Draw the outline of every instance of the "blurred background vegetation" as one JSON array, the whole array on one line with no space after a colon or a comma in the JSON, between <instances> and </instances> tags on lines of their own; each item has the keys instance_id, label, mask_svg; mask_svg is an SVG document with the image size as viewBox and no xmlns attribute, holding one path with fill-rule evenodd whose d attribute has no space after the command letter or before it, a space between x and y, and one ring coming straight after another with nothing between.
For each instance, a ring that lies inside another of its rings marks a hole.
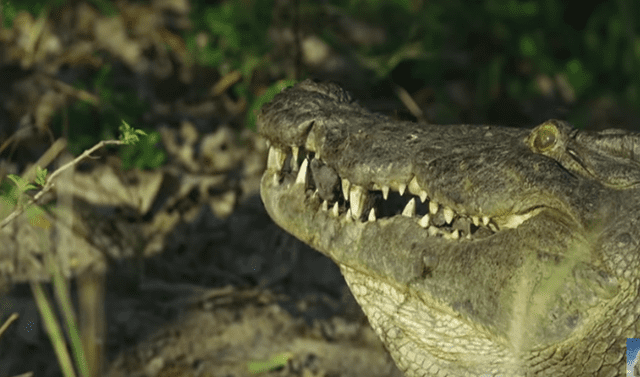
<instances>
[{"instance_id":1,"label":"blurred background vegetation","mask_svg":"<svg viewBox=\"0 0 640 377\"><path fill-rule=\"evenodd\" d=\"M307 77L336 81L352 91L366 106L402 118L414 118L435 123L492 123L515 126L532 126L548 118L564 118L579 128L601 129L610 127L635 128L640 102L640 39L636 20L640 6L631 0L605 1L518 0L446 1L400 0L393 1L359 0L306 1L301 0L225 0L213 4L203 1L190 1L189 27L177 29L188 51L188 62L194 70L218 85L229 82L221 87L235 99L242 99L244 116L233 120L240 127L253 129L257 109L283 87ZM69 83L98 95L102 100L99 109L79 101L59 109L51 121L51 129L59 133L64 118L75 128L70 138L72 150L77 153L101 139L114 137L120 118L152 131L153 124L139 121L154 99L117 84L118 71L109 64ZM9 29L20 12L26 10L35 17L53 17L58 9L80 3L73 1L4 1L2 5L3 25ZM126 149L123 153L128 165L150 169L164 160L160 158L134 160L145 153ZM194 85L190 90L181 83L172 87L175 92L189 91L191 100L211 95L210 86ZM89 3L103 15L116 15L120 10L109 1L93 0ZM83 132L83 125L98 121L101 132ZM407 97L416 104L412 111L403 110Z\"/></svg>"}]
</instances>

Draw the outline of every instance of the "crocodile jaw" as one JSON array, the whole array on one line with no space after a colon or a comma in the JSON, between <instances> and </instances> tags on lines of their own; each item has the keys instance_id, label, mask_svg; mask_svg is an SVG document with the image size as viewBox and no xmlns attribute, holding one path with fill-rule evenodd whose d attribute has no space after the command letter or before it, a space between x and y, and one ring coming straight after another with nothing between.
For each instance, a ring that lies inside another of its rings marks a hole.
<instances>
[{"instance_id":1,"label":"crocodile jaw","mask_svg":"<svg viewBox=\"0 0 640 377\"><path fill-rule=\"evenodd\" d=\"M544 308L557 312L560 319L569 316L576 310L590 310L593 317L605 316L605 308L596 309L593 302L565 308L555 298L564 289L576 290L576 285L584 283L570 278L574 267L586 258L591 249L582 242L573 240L571 246L564 243L572 230L562 228L549 213L543 212L513 229L503 229L493 233L490 228L481 235L478 231L453 238L449 230L421 223L422 217L403 214L383 218L359 217L355 219L347 206L329 206L309 182L314 178L305 174L304 163L288 172L283 171L284 164L277 163L272 150L269 166L261 180L261 197L268 212L276 223L338 264L354 296L399 367L409 377L417 376L486 375L524 376L540 363L540 368L561 349L570 347L590 329L579 321L572 327L558 327L549 341L549 325ZM565 265L546 265L538 260L535 250L529 250L524 239L539 239L546 236L560 250L573 250ZM468 280L474 273L485 277L475 283L481 288L470 296L478 296L478 302L491 302L489 311L474 314L465 312L466 301L454 298L470 287L457 287L455 282ZM588 296L592 300L611 299L617 292L617 282L613 279L604 279L597 283L607 290L606 297ZM541 287L540 278L544 274L553 276L554 281L568 282L569 286ZM464 270L464 258L471 258L471 263L496 265L492 276L487 277L488 272L473 265ZM558 231L559 237L553 241L548 235L551 229ZM454 271L442 280L438 280L438 275L446 275L446 271ZM522 238L512 238L516 230ZM482 253L469 257L476 250ZM463 280L459 274L468 274Z\"/></svg>"},{"instance_id":2,"label":"crocodile jaw","mask_svg":"<svg viewBox=\"0 0 640 377\"><path fill-rule=\"evenodd\" d=\"M424 274L424 261L405 254L404 259L415 263L394 263L390 260L398 257L397 253L388 253L389 263L376 261L363 268L362 259L367 257L367 247L357 248L352 245L363 245L366 240L375 240L410 239L412 243L424 245L429 242L457 243L465 241L460 239L460 232L452 238L452 231L439 229L433 224L425 226L421 221L424 217L402 216L374 219L367 216L365 221L354 217L350 210L328 205L308 184L309 177L305 177L304 168L296 174L283 174L280 164L274 164L272 160L261 181L261 196L267 210L276 223L300 239L334 260L339 266L354 296L399 367L409 376L465 375L497 375L520 376L522 369L517 353L504 337L497 336L466 319L448 305L412 288L410 279ZM406 246L389 245L389 249L408 250ZM394 266L392 268L373 271L380 265ZM472 234L465 234L467 241L472 238ZM491 232L487 226L485 237Z\"/></svg>"}]
</instances>

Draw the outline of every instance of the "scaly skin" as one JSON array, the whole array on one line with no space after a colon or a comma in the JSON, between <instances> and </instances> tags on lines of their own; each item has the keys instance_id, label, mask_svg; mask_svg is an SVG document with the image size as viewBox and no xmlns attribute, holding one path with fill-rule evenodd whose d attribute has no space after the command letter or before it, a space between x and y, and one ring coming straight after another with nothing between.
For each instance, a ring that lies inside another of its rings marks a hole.
<instances>
[{"instance_id":1,"label":"scaly skin","mask_svg":"<svg viewBox=\"0 0 640 377\"><path fill-rule=\"evenodd\" d=\"M397 121L371 113L353 102L347 92L334 85L305 81L278 94L271 103L264 106L258 118L259 131L271 145L268 164L261 183L261 197L275 223L338 263L355 297L399 367L409 376L625 376L625 339L640 335L640 156L640 135L613 129L597 133L575 130L564 122L551 120L530 130L485 126L456 125L440 126Z\"/></svg>"}]
</instances>

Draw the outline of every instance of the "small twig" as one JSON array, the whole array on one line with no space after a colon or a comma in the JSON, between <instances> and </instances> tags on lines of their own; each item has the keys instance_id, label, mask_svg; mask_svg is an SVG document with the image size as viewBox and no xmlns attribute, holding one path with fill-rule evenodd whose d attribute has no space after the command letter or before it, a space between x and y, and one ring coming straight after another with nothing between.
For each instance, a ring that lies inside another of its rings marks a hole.
<instances>
[{"instance_id":1,"label":"small twig","mask_svg":"<svg viewBox=\"0 0 640 377\"><path fill-rule=\"evenodd\" d=\"M54 187L53 180L63 171L77 164L83 160L90 157L90 154L99 149L107 145L122 145L126 143L119 140L108 140L106 141L101 141L91 148L85 151L79 156L73 160L59 168L48 177L45 185L25 206L21 206L17 208L2 221L0 223L0 229L4 227L23 212L25 207L27 208L39 200L40 198Z\"/></svg>"},{"instance_id":2,"label":"small twig","mask_svg":"<svg viewBox=\"0 0 640 377\"><path fill-rule=\"evenodd\" d=\"M5 322L0 328L0 338L3 334L13 322L19 318L19 316L17 313L13 313Z\"/></svg>"},{"instance_id":3,"label":"small twig","mask_svg":"<svg viewBox=\"0 0 640 377\"><path fill-rule=\"evenodd\" d=\"M418 121L424 121L425 119L423 111L421 110L419 106L411 96L406 89L400 86L396 85L395 90L396 94L405 106Z\"/></svg>"}]
</instances>

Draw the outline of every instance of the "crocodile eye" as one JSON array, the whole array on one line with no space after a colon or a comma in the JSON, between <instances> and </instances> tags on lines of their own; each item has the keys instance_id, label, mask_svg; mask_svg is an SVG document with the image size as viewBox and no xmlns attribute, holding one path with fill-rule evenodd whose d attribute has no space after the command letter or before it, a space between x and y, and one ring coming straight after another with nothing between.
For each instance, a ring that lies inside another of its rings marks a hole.
<instances>
[{"instance_id":1,"label":"crocodile eye","mask_svg":"<svg viewBox=\"0 0 640 377\"><path fill-rule=\"evenodd\" d=\"M551 148L555 143L557 139L556 135L557 133L557 128L551 123L546 123L540 127L534 139L533 144L535 148L541 151L545 151Z\"/></svg>"}]
</instances>

